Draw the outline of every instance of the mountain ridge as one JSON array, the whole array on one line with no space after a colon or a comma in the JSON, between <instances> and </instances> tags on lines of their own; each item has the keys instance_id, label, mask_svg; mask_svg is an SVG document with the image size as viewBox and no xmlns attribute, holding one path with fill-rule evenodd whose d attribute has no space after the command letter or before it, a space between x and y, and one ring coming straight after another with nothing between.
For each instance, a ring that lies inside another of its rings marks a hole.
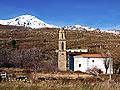
<instances>
[{"instance_id":1,"label":"mountain ridge","mask_svg":"<svg viewBox=\"0 0 120 90\"><path fill-rule=\"evenodd\" d=\"M8 25L19 26L28 27L33 29L44 28L62 28L70 30L80 30L95 31L99 31L103 32L116 34L120 34L120 31L118 30L103 30L98 28L88 27L90 26L76 25L72 25L60 27L50 24L46 23L43 21L39 19L35 16L29 15L22 15L17 17L16 17L12 19L6 20L0 20L0 24L3 25Z\"/></svg>"},{"instance_id":2,"label":"mountain ridge","mask_svg":"<svg viewBox=\"0 0 120 90\"><path fill-rule=\"evenodd\" d=\"M66 26L62 27L65 29L72 30L81 30L94 31L103 32L107 33L120 34L120 30L109 30L96 28L86 26L80 25L68 25L70 26Z\"/></svg>"},{"instance_id":3,"label":"mountain ridge","mask_svg":"<svg viewBox=\"0 0 120 90\"><path fill-rule=\"evenodd\" d=\"M68 26L64 26L65 29L74 30L86 30L90 31L97 30L97 28L90 27L81 25L70 25Z\"/></svg>"}]
</instances>

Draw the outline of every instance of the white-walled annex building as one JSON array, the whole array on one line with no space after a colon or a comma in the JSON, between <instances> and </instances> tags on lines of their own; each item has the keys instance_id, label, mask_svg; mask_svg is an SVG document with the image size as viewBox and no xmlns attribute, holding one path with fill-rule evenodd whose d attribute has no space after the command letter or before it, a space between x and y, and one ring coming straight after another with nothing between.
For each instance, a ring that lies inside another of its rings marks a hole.
<instances>
[{"instance_id":1,"label":"white-walled annex building","mask_svg":"<svg viewBox=\"0 0 120 90\"><path fill-rule=\"evenodd\" d=\"M106 60L107 62L107 63L109 66L107 70L107 74L111 74L109 73L113 74L113 68L112 63L110 65L110 59L111 61L112 62L112 58L106 57L105 55L99 54L80 54L82 55L77 55L71 56L70 54L69 59L69 70L76 71L87 72L87 70L94 68L96 68L102 71L104 75L106 73L105 62Z\"/></svg>"}]
</instances>

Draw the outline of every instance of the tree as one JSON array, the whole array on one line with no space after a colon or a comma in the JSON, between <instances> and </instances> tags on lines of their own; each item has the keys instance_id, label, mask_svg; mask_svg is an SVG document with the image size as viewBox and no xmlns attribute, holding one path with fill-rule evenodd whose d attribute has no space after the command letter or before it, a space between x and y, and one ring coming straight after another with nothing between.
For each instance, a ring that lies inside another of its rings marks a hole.
<instances>
[{"instance_id":1,"label":"tree","mask_svg":"<svg viewBox=\"0 0 120 90\"><path fill-rule=\"evenodd\" d=\"M110 75L111 73L112 65L112 61L111 60L112 56L109 50L108 50L105 55L106 56L104 62L105 67L106 71L106 75L109 67L110 67Z\"/></svg>"},{"instance_id":2,"label":"tree","mask_svg":"<svg viewBox=\"0 0 120 90\"><path fill-rule=\"evenodd\" d=\"M7 59L7 55L8 57L7 52L7 51L1 48L0 49L0 67L2 67L6 66L6 62L8 62Z\"/></svg>"},{"instance_id":3,"label":"tree","mask_svg":"<svg viewBox=\"0 0 120 90\"><path fill-rule=\"evenodd\" d=\"M29 49L25 49L17 50L17 49L10 52L10 54L8 58L9 58L10 63L13 63L15 67L20 68L26 68L27 69L28 68L34 70L38 70L39 69L39 65L38 65L42 58L42 53L39 49L35 48L31 48Z\"/></svg>"},{"instance_id":4,"label":"tree","mask_svg":"<svg viewBox=\"0 0 120 90\"><path fill-rule=\"evenodd\" d=\"M113 66L114 72L115 74L119 73L120 75L119 69L120 71L120 47L114 47L114 49L112 51L112 57L114 61L112 62L114 63Z\"/></svg>"},{"instance_id":5,"label":"tree","mask_svg":"<svg viewBox=\"0 0 120 90\"><path fill-rule=\"evenodd\" d=\"M104 64L106 71L105 73L107 74L108 69L110 64L110 59L109 58L105 58L104 63Z\"/></svg>"},{"instance_id":6,"label":"tree","mask_svg":"<svg viewBox=\"0 0 120 90\"><path fill-rule=\"evenodd\" d=\"M15 48L16 48L16 40L12 40L11 43L12 47Z\"/></svg>"}]
</instances>

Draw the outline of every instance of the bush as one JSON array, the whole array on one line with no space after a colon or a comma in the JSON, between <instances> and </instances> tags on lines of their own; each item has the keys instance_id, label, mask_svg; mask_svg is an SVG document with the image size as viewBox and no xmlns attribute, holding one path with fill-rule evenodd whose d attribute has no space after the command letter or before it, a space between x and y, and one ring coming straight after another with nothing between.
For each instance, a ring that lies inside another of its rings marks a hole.
<instances>
[{"instance_id":1,"label":"bush","mask_svg":"<svg viewBox=\"0 0 120 90\"><path fill-rule=\"evenodd\" d=\"M102 73L104 72L100 69L96 67L94 67L89 69L88 68L87 72L93 75L97 76Z\"/></svg>"}]
</instances>

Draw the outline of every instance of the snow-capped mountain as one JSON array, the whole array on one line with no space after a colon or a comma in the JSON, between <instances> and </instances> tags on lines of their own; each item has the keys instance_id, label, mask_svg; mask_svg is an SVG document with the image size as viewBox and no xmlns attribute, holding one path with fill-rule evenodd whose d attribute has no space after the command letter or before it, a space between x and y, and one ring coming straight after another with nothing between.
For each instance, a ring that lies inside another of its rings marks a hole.
<instances>
[{"instance_id":1,"label":"snow-capped mountain","mask_svg":"<svg viewBox=\"0 0 120 90\"><path fill-rule=\"evenodd\" d=\"M96 31L108 33L116 34L120 34L120 30L105 30L97 28L89 27L81 25L73 25L69 26L65 26L62 28L66 29L71 30L83 30L92 31Z\"/></svg>"},{"instance_id":2,"label":"snow-capped mountain","mask_svg":"<svg viewBox=\"0 0 120 90\"><path fill-rule=\"evenodd\" d=\"M53 28L60 28L60 27L49 24L46 23L39 19L34 16L30 15L22 15L20 16L19 16L15 18L7 20L0 20L0 24L5 25L6 25L21 26L33 28L37 29L38 28L46 28L44 27ZM62 28L70 30L80 30L95 31L99 31L103 32L116 34L120 34L120 30L104 30L97 28L89 27L81 25L73 25L69 26L66 26L62 27Z\"/></svg>"},{"instance_id":3,"label":"snow-capped mountain","mask_svg":"<svg viewBox=\"0 0 120 90\"><path fill-rule=\"evenodd\" d=\"M46 23L39 19L34 16L30 15L21 15L23 16L19 16L15 18L7 20L0 20L0 24L4 25L8 25L19 26L23 26L33 28L45 28L43 27L54 28L58 26L51 25Z\"/></svg>"},{"instance_id":4,"label":"snow-capped mountain","mask_svg":"<svg viewBox=\"0 0 120 90\"><path fill-rule=\"evenodd\" d=\"M120 30L101 30L99 31L109 33L116 34L118 34L116 35L120 34Z\"/></svg>"},{"instance_id":5,"label":"snow-capped mountain","mask_svg":"<svg viewBox=\"0 0 120 90\"><path fill-rule=\"evenodd\" d=\"M89 27L81 25L72 25L70 26L66 26L62 27L65 29L74 30L85 30L92 31L97 29L95 28Z\"/></svg>"}]
</instances>

